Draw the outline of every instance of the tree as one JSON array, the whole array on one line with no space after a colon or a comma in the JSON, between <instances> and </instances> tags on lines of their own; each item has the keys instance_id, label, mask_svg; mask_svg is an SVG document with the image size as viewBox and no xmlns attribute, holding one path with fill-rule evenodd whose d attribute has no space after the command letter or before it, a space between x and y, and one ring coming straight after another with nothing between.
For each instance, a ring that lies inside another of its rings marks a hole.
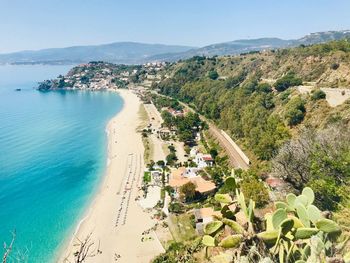
<instances>
[{"instance_id":1,"label":"tree","mask_svg":"<svg viewBox=\"0 0 350 263\"><path fill-rule=\"evenodd\" d=\"M176 162L177 161L177 157L175 153L173 152L171 153L170 154L166 156L166 159L167 165L173 165L175 161Z\"/></svg>"},{"instance_id":2,"label":"tree","mask_svg":"<svg viewBox=\"0 0 350 263\"><path fill-rule=\"evenodd\" d=\"M171 153L175 153L176 151L175 147L173 145L169 145L168 148Z\"/></svg>"},{"instance_id":3,"label":"tree","mask_svg":"<svg viewBox=\"0 0 350 263\"><path fill-rule=\"evenodd\" d=\"M100 242L96 245L94 241L91 240L92 234L93 233L90 233L82 240L77 237L76 238L76 242L73 247L76 247L76 251L73 253L74 257L74 263L80 263L87 262L85 261L89 258L95 257L98 254L102 254L102 252L100 249ZM68 258L67 256L64 260L64 262L71 262Z\"/></svg>"},{"instance_id":4,"label":"tree","mask_svg":"<svg viewBox=\"0 0 350 263\"><path fill-rule=\"evenodd\" d=\"M158 160L157 163L158 166L163 167L165 166L165 162L162 160Z\"/></svg>"},{"instance_id":5,"label":"tree","mask_svg":"<svg viewBox=\"0 0 350 263\"><path fill-rule=\"evenodd\" d=\"M167 111L162 111L161 116L163 120L163 124L167 127L172 128L170 127L174 126L174 119L172 115Z\"/></svg>"},{"instance_id":6,"label":"tree","mask_svg":"<svg viewBox=\"0 0 350 263\"><path fill-rule=\"evenodd\" d=\"M209 152L209 153L212 157L214 160L215 160L218 155L218 153L217 149L213 148L211 148Z\"/></svg>"},{"instance_id":7,"label":"tree","mask_svg":"<svg viewBox=\"0 0 350 263\"><path fill-rule=\"evenodd\" d=\"M190 201L194 199L195 195L195 191L196 187L194 183L190 182L188 182L180 187L180 192L183 196L185 200L186 201Z\"/></svg>"},{"instance_id":8,"label":"tree","mask_svg":"<svg viewBox=\"0 0 350 263\"><path fill-rule=\"evenodd\" d=\"M147 164L147 168L150 170L153 170L153 168L155 164L156 163L152 160L149 160L151 161Z\"/></svg>"},{"instance_id":9,"label":"tree","mask_svg":"<svg viewBox=\"0 0 350 263\"><path fill-rule=\"evenodd\" d=\"M221 186L223 182L223 179L225 175L224 171L222 170L220 166L214 166L212 167L207 167L206 170L209 174L211 178L217 186Z\"/></svg>"},{"instance_id":10,"label":"tree","mask_svg":"<svg viewBox=\"0 0 350 263\"><path fill-rule=\"evenodd\" d=\"M269 93L272 92L272 88L270 84L266 83L260 83L257 88L257 91L265 93Z\"/></svg>"},{"instance_id":11,"label":"tree","mask_svg":"<svg viewBox=\"0 0 350 263\"><path fill-rule=\"evenodd\" d=\"M193 137L193 132L190 130L186 130L184 131L180 131L178 135L181 142L182 141L186 143L188 143L192 141L194 136Z\"/></svg>"},{"instance_id":12,"label":"tree","mask_svg":"<svg viewBox=\"0 0 350 263\"><path fill-rule=\"evenodd\" d=\"M301 97L300 96L292 98L288 103L287 102L285 114L285 118L287 121L288 125L293 126L294 126L302 122L303 121L306 109L305 108L305 101L301 99Z\"/></svg>"},{"instance_id":13,"label":"tree","mask_svg":"<svg viewBox=\"0 0 350 263\"><path fill-rule=\"evenodd\" d=\"M213 80L216 80L219 76L220 75L216 72L218 71L213 70L208 72L208 77Z\"/></svg>"}]
</instances>

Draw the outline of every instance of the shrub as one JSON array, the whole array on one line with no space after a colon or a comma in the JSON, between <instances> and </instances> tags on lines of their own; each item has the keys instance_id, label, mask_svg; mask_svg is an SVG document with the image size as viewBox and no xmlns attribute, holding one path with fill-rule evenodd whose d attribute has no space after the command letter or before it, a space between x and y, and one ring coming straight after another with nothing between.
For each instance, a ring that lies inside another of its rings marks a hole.
<instances>
[{"instance_id":1,"label":"shrub","mask_svg":"<svg viewBox=\"0 0 350 263\"><path fill-rule=\"evenodd\" d=\"M169 195L171 195L175 193L175 189L169 185L168 185L164 187L164 189L167 193L168 192Z\"/></svg>"},{"instance_id":2,"label":"shrub","mask_svg":"<svg viewBox=\"0 0 350 263\"><path fill-rule=\"evenodd\" d=\"M213 148L211 149L210 149L209 153L212 157L214 160L215 160L218 155L218 153L217 149Z\"/></svg>"},{"instance_id":3,"label":"shrub","mask_svg":"<svg viewBox=\"0 0 350 263\"><path fill-rule=\"evenodd\" d=\"M326 97L325 91L324 93L322 90L318 89L316 90L314 90L311 95L311 99L314 100L318 100L327 98Z\"/></svg>"},{"instance_id":4,"label":"shrub","mask_svg":"<svg viewBox=\"0 0 350 263\"><path fill-rule=\"evenodd\" d=\"M184 146L184 152L185 150L186 154L190 154L191 148L187 145Z\"/></svg>"},{"instance_id":5,"label":"shrub","mask_svg":"<svg viewBox=\"0 0 350 263\"><path fill-rule=\"evenodd\" d=\"M302 97L295 97L288 102L286 106L285 117L289 126L294 126L302 122L304 118L305 111L305 101L300 98Z\"/></svg>"},{"instance_id":6,"label":"shrub","mask_svg":"<svg viewBox=\"0 0 350 263\"><path fill-rule=\"evenodd\" d=\"M158 166L163 167L165 166L165 162L162 160L158 160L157 163Z\"/></svg>"},{"instance_id":7,"label":"shrub","mask_svg":"<svg viewBox=\"0 0 350 263\"><path fill-rule=\"evenodd\" d=\"M176 151L175 147L173 145L169 145L168 148L171 153L175 153Z\"/></svg>"},{"instance_id":8,"label":"shrub","mask_svg":"<svg viewBox=\"0 0 350 263\"><path fill-rule=\"evenodd\" d=\"M282 92L279 97L280 97L281 100L286 103L287 102L288 102L289 97L291 93L290 90L285 90L287 91Z\"/></svg>"},{"instance_id":9,"label":"shrub","mask_svg":"<svg viewBox=\"0 0 350 263\"><path fill-rule=\"evenodd\" d=\"M302 122L304 118L304 114L301 110L293 108L286 112L285 117L287 119L288 125L293 126L294 126Z\"/></svg>"},{"instance_id":10,"label":"shrub","mask_svg":"<svg viewBox=\"0 0 350 263\"><path fill-rule=\"evenodd\" d=\"M173 152L170 153L170 154L166 156L166 161L168 165L172 165L177 161L177 157L175 153Z\"/></svg>"},{"instance_id":11,"label":"shrub","mask_svg":"<svg viewBox=\"0 0 350 263\"><path fill-rule=\"evenodd\" d=\"M331 65L331 69L334 70L335 70L339 68L339 64L338 63L334 63Z\"/></svg>"},{"instance_id":12,"label":"shrub","mask_svg":"<svg viewBox=\"0 0 350 263\"><path fill-rule=\"evenodd\" d=\"M257 179L255 174L245 173L244 175L243 173L243 178L240 184L240 188L244 195L247 199L251 199L256 202L256 206L258 207L262 207L266 205L269 201L269 194L267 189L262 182Z\"/></svg>"},{"instance_id":13,"label":"shrub","mask_svg":"<svg viewBox=\"0 0 350 263\"><path fill-rule=\"evenodd\" d=\"M180 213L184 212L184 205L180 203L176 202L173 202L169 204L169 211L173 213Z\"/></svg>"},{"instance_id":14,"label":"shrub","mask_svg":"<svg viewBox=\"0 0 350 263\"><path fill-rule=\"evenodd\" d=\"M267 83L260 83L257 88L258 91L261 92L268 93L272 92L272 87Z\"/></svg>"},{"instance_id":15,"label":"shrub","mask_svg":"<svg viewBox=\"0 0 350 263\"><path fill-rule=\"evenodd\" d=\"M209 71L208 73L208 77L213 80L215 80L219 77L219 73L218 75L217 71L213 70L214 71Z\"/></svg>"},{"instance_id":16,"label":"shrub","mask_svg":"<svg viewBox=\"0 0 350 263\"><path fill-rule=\"evenodd\" d=\"M338 204L341 200L341 195L339 192L339 188L332 179L328 180L320 179L316 178L318 179L312 179L308 184L308 186L312 187L314 189L315 195L315 205L323 210L329 210L334 211L338 208Z\"/></svg>"},{"instance_id":17,"label":"shrub","mask_svg":"<svg viewBox=\"0 0 350 263\"><path fill-rule=\"evenodd\" d=\"M281 92L289 88L289 87L301 85L302 83L302 79L297 77L294 73L287 73L286 75L276 81L274 85L277 91Z\"/></svg>"}]
</instances>

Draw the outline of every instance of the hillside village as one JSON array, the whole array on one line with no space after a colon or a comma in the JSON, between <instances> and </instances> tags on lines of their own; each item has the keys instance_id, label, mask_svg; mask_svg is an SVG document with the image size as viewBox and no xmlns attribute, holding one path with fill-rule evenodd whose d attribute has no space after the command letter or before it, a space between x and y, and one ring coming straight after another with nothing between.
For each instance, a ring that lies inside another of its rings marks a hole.
<instances>
[{"instance_id":1,"label":"hillside village","mask_svg":"<svg viewBox=\"0 0 350 263\"><path fill-rule=\"evenodd\" d=\"M41 90L63 89L76 90L100 90L126 88L131 83L137 83L141 81L147 83L161 78L156 73L166 66L165 62L161 63L159 62L149 63L139 66L133 66L119 65L103 62L91 62L86 64L80 64L72 69L64 76L60 75L56 79L43 81L44 82L39 83L38 89Z\"/></svg>"}]
</instances>

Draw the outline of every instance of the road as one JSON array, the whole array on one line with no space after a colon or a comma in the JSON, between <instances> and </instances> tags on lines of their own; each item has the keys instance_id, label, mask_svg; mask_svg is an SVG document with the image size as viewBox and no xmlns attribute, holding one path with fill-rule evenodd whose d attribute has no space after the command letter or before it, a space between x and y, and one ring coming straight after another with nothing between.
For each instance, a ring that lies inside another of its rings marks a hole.
<instances>
[{"instance_id":1,"label":"road","mask_svg":"<svg viewBox=\"0 0 350 263\"><path fill-rule=\"evenodd\" d=\"M350 89L342 88L321 88L321 90L325 92L326 96L326 99L328 103L331 107L335 107L342 104L347 100L350 98ZM314 88L314 86L298 86L297 88L300 93L303 94L309 93L310 94Z\"/></svg>"}]
</instances>

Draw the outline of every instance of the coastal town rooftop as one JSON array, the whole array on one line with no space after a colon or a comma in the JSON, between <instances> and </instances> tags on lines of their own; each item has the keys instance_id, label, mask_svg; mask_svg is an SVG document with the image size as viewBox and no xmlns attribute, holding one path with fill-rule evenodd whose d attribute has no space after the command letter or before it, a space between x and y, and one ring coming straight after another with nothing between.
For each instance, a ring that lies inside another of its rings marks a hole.
<instances>
[{"instance_id":1,"label":"coastal town rooftop","mask_svg":"<svg viewBox=\"0 0 350 263\"><path fill-rule=\"evenodd\" d=\"M187 172L187 168L183 167L179 167L181 168L175 169L173 170L170 175L169 181L169 185L174 188L177 189L186 184L190 182L194 183L196 186L196 191L202 194L209 193L215 190L216 188L215 184L211 181L208 181L204 179L200 176L194 176L196 177L191 176L190 178L186 177Z\"/></svg>"}]
</instances>

